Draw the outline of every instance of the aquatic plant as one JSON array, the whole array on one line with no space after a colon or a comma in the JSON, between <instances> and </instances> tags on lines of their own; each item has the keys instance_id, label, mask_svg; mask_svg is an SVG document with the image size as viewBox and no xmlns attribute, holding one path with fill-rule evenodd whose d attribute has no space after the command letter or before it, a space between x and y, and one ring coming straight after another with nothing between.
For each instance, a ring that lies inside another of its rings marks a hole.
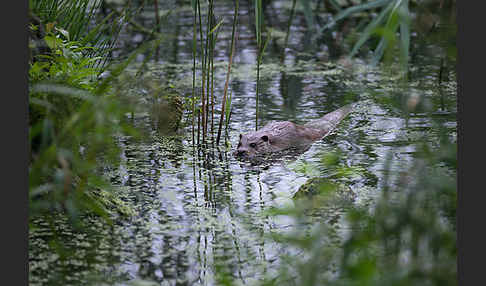
<instances>
[{"instance_id":1,"label":"aquatic plant","mask_svg":"<svg viewBox=\"0 0 486 286\"><path fill-rule=\"evenodd\" d=\"M285 55L285 49L287 48L290 31L290 30L292 23L294 17L296 4L296 0L292 0L292 5L290 13L289 20L287 26L287 30L285 36L282 55L282 62L284 61Z\"/></svg>"},{"instance_id":2,"label":"aquatic plant","mask_svg":"<svg viewBox=\"0 0 486 286\"><path fill-rule=\"evenodd\" d=\"M228 67L224 89L223 100L222 98L221 114L219 123L217 139L216 141L216 145L219 145L221 135L221 131L223 126L223 119L226 113L226 127L229 123L229 118L230 120L229 114L231 106L231 96L227 100L227 92L228 88L232 62L235 48L235 40L237 23L238 17L239 2L240 1L236 0L235 4L234 13L233 23L232 28L232 32L230 48L229 57Z\"/></svg>"},{"instance_id":3,"label":"aquatic plant","mask_svg":"<svg viewBox=\"0 0 486 286\"><path fill-rule=\"evenodd\" d=\"M194 148L196 146L195 137L195 120L196 108L195 110L196 102L196 66L197 44L196 24L197 20L197 12L196 3L194 0L192 5L194 15L193 20L193 28L192 51L193 62L192 71L192 93L191 102L192 132L192 144Z\"/></svg>"}]
</instances>

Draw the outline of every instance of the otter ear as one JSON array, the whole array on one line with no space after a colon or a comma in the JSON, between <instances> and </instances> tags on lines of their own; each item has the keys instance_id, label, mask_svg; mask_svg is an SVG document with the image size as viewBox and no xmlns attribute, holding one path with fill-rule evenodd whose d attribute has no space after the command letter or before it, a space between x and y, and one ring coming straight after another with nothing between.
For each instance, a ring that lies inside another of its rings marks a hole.
<instances>
[{"instance_id":1,"label":"otter ear","mask_svg":"<svg viewBox=\"0 0 486 286\"><path fill-rule=\"evenodd\" d=\"M268 136L264 135L260 138L265 142L267 142L269 140Z\"/></svg>"}]
</instances>

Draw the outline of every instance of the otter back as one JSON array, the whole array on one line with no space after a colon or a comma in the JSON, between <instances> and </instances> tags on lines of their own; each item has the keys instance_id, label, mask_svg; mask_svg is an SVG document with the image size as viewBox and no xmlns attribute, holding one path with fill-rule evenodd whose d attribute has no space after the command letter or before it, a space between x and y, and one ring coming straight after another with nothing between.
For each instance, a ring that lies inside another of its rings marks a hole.
<instances>
[{"instance_id":1,"label":"otter back","mask_svg":"<svg viewBox=\"0 0 486 286\"><path fill-rule=\"evenodd\" d=\"M244 134L240 134L240 139L237 149L234 154L239 157L254 157L255 155L279 151L295 147L304 149L309 146L315 141L321 139L331 132L337 125L352 109L351 103L318 119L310 122L304 125L298 125L289 121L275 122L271 122L267 124L262 128L256 131Z\"/></svg>"}]
</instances>

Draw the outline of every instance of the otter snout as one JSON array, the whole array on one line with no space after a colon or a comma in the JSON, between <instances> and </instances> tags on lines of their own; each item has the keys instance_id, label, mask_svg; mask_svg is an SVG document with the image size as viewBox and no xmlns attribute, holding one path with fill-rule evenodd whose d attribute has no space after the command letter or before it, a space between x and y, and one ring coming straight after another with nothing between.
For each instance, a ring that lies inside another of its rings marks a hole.
<instances>
[{"instance_id":1,"label":"otter snout","mask_svg":"<svg viewBox=\"0 0 486 286\"><path fill-rule=\"evenodd\" d=\"M238 149L234 152L234 156L239 157L244 157L248 156L248 151L243 149Z\"/></svg>"}]
</instances>

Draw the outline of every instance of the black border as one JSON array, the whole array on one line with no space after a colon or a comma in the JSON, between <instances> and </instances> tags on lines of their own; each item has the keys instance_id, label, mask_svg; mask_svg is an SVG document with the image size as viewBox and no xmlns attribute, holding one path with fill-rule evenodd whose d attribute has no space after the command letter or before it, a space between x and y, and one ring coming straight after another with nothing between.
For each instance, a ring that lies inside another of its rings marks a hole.
<instances>
[{"instance_id":1,"label":"black border","mask_svg":"<svg viewBox=\"0 0 486 286\"><path fill-rule=\"evenodd\" d=\"M3 285L28 285L28 170L27 166L28 160L28 32L27 28L28 22L28 0L23 1L8 1L8 5L4 5L0 22L3 31L2 40L2 102L1 121L5 129L1 130L2 134L3 172L2 189L2 204L0 216L2 217L2 264L1 269Z\"/></svg>"},{"instance_id":2,"label":"black border","mask_svg":"<svg viewBox=\"0 0 486 286\"><path fill-rule=\"evenodd\" d=\"M484 27L481 23L484 18L484 9L475 4L485 4L485 1L466 1L456 0L456 11L458 27L457 34L457 74L458 88L457 93L458 115L458 165L457 176L458 188L457 213L458 285L481 285L484 278L484 245L486 238L482 221L485 207L484 190L484 180L478 180L485 176L481 153L484 153L484 140L481 139L484 128L485 105L479 102L484 96L484 55L486 48L484 44Z\"/></svg>"}]
</instances>

